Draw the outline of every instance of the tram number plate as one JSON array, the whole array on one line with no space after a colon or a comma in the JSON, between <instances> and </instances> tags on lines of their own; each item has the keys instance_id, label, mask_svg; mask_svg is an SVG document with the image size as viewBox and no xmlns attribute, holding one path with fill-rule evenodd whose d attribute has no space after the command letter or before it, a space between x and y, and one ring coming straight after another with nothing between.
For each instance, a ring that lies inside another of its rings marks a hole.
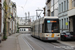
<instances>
[{"instance_id":1,"label":"tram number plate","mask_svg":"<svg viewBox=\"0 0 75 50\"><path fill-rule=\"evenodd\" d=\"M54 37L54 33L52 33L51 37Z\"/></svg>"}]
</instances>

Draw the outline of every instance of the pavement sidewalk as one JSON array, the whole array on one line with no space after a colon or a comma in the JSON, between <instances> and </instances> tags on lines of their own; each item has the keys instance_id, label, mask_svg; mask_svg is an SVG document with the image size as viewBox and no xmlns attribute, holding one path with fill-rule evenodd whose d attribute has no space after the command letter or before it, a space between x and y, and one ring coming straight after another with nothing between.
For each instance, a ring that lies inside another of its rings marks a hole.
<instances>
[{"instance_id":1,"label":"pavement sidewalk","mask_svg":"<svg viewBox=\"0 0 75 50\"><path fill-rule=\"evenodd\" d=\"M14 34L8 37L9 38L5 41L2 41L0 48L0 50L17 50L17 41L16 43L17 38L16 37L20 34L17 33L15 34Z\"/></svg>"},{"instance_id":2,"label":"pavement sidewalk","mask_svg":"<svg viewBox=\"0 0 75 50\"><path fill-rule=\"evenodd\" d=\"M28 45L27 43L26 45L26 43L21 37L19 33L16 33L12 35L8 37L9 38L5 41L2 41L0 48L0 50L31 50L31 49Z\"/></svg>"}]
</instances>

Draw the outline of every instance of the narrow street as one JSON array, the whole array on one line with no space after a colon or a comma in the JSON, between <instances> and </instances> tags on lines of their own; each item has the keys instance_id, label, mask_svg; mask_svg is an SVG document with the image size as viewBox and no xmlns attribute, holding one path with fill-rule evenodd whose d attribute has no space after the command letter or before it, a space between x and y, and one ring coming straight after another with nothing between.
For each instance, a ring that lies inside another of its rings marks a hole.
<instances>
[{"instance_id":1,"label":"narrow street","mask_svg":"<svg viewBox=\"0 0 75 50\"><path fill-rule=\"evenodd\" d=\"M75 50L75 0L0 0L0 50Z\"/></svg>"},{"instance_id":2,"label":"narrow street","mask_svg":"<svg viewBox=\"0 0 75 50\"><path fill-rule=\"evenodd\" d=\"M2 44L0 44L0 50L75 50L75 45L74 47L69 45L67 45L65 44L69 42L64 43L60 43L63 42L62 40L61 42L55 41L43 41L32 37L31 34L23 34L17 33L15 34L14 34L8 37L9 38L5 41L2 41ZM73 45L74 43L72 41L70 44ZM72 43L73 43L73 44L72 44Z\"/></svg>"},{"instance_id":3,"label":"narrow street","mask_svg":"<svg viewBox=\"0 0 75 50\"><path fill-rule=\"evenodd\" d=\"M67 45L62 44L58 42L54 42L50 41L52 42L48 41L45 42L32 37L31 36L30 34L22 34L18 37L21 37L24 41L31 49L32 50L71 50L75 50L75 49L71 48L72 49L68 48L68 49L67 48L66 49ZM70 47L69 45L68 47ZM58 47L58 48L57 49L57 47ZM64 47L65 47L65 48L64 48Z\"/></svg>"}]
</instances>

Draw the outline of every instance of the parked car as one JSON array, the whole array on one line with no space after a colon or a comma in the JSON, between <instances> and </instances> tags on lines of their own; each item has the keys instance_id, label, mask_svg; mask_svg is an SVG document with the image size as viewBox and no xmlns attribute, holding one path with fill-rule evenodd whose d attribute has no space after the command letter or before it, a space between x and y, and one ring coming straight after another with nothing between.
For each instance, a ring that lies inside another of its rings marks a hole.
<instances>
[{"instance_id":1,"label":"parked car","mask_svg":"<svg viewBox=\"0 0 75 50\"><path fill-rule=\"evenodd\" d=\"M61 40L75 40L75 33L66 31L65 31L61 33Z\"/></svg>"}]
</instances>

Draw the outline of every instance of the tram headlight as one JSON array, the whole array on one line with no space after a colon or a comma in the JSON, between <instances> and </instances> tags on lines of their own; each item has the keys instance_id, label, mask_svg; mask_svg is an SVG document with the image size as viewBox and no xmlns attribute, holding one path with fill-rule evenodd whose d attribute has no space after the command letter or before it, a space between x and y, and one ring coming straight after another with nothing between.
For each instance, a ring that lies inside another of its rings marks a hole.
<instances>
[{"instance_id":1,"label":"tram headlight","mask_svg":"<svg viewBox=\"0 0 75 50\"><path fill-rule=\"evenodd\" d=\"M48 36L50 35L45 35Z\"/></svg>"},{"instance_id":2,"label":"tram headlight","mask_svg":"<svg viewBox=\"0 0 75 50\"><path fill-rule=\"evenodd\" d=\"M58 34L57 36L59 36Z\"/></svg>"}]
</instances>

